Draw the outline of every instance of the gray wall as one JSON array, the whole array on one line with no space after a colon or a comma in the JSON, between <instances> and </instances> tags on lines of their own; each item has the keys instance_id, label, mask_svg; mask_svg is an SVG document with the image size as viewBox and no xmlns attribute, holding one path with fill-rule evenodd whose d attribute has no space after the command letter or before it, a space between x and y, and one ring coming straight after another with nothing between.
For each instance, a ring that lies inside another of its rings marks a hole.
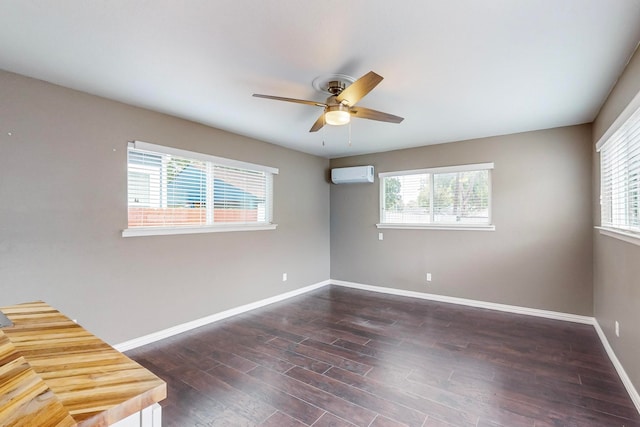
<instances>
[{"instance_id":1,"label":"gray wall","mask_svg":"<svg viewBox=\"0 0 640 427\"><path fill-rule=\"evenodd\" d=\"M0 306L34 300L44 300L80 321L88 329L113 344L231 308L325 280L329 277L329 185L322 179L329 161L168 116L133 107L13 74L0 71L0 241ZM275 199L274 220L280 226L274 231L242 232L123 238L120 231L127 226L126 185L126 142L135 139L276 167L281 170L274 182ZM282 272L288 272L288 282L282 282Z\"/></svg>"},{"instance_id":2,"label":"gray wall","mask_svg":"<svg viewBox=\"0 0 640 427\"><path fill-rule=\"evenodd\" d=\"M585 125L331 160L331 167L373 163L377 172L468 163L495 162L493 214L496 232L378 229L378 184L330 186L322 180L330 161L182 120L0 71L0 306L38 299L51 303L111 343L117 343L207 315L331 278L586 315L595 314L636 387L640 386L640 262L640 248L590 231L598 221L598 156L593 156L593 144L640 89L640 54L636 53L592 126ZM126 142L133 138L281 168L275 180L275 231L124 238L119 234L126 225ZM592 301L592 239L595 247L595 301ZM622 338L613 335L613 321L621 321ZM427 286L424 273L431 272L434 280ZM288 272L289 282L281 282L281 273ZM384 232L384 241L376 239L379 231Z\"/></svg>"},{"instance_id":3,"label":"gray wall","mask_svg":"<svg viewBox=\"0 0 640 427\"><path fill-rule=\"evenodd\" d=\"M592 316L592 302L591 125L582 125L389 152L331 160L331 167L372 164L377 173L401 170L474 163L494 162L493 181L493 221L497 231L464 231L376 229L375 224L379 222L379 178L374 184L336 185L331 186L331 278L367 284ZM427 285L425 277L428 271L434 280ZM384 241L377 240L379 231L384 232Z\"/></svg>"},{"instance_id":4,"label":"gray wall","mask_svg":"<svg viewBox=\"0 0 640 427\"><path fill-rule=\"evenodd\" d=\"M640 389L640 247L614 238L602 235L596 230L594 234L594 260L595 264L594 283L594 307L595 315L607 338L637 390ZM594 123L594 145L637 93L640 92L640 51L636 51L626 69L607 99ZM593 205L595 224L599 225L599 155L596 154L594 160L594 201ZM615 337L614 324L616 320L620 322L620 337Z\"/></svg>"}]
</instances>

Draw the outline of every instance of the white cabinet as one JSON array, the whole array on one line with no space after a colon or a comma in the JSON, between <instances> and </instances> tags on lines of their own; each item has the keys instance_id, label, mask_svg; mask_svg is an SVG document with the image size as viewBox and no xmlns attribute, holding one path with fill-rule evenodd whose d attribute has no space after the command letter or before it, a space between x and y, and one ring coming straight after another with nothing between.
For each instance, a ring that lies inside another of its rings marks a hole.
<instances>
[{"instance_id":1,"label":"white cabinet","mask_svg":"<svg viewBox=\"0 0 640 427\"><path fill-rule=\"evenodd\" d=\"M111 425L114 427L161 427L161 406L156 403L132 415Z\"/></svg>"}]
</instances>

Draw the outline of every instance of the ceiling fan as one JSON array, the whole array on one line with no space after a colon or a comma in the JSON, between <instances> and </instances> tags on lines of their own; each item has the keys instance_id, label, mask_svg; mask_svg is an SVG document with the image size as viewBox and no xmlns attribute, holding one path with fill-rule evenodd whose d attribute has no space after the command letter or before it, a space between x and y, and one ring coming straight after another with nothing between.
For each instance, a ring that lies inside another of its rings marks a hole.
<instances>
[{"instance_id":1,"label":"ceiling fan","mask_svg":"<svg viewBox=\"0 0 640 427\"><path fill-rule=\"evenodd\" d=\"M317 89L330 95L324 103L320 102L260 94L252 94L256 97L323 107L324 111L312 126L309 132L316 132L326 124L333 125L343 125L350 122L351 117L394 123L401 123L405 118L362 107L355 107L356 103L365 96L383 80L382 76L371 71L355 81L349 76L337 74L325 78L319 77L314 80L313 86Z\"/></svg>"}]
</instances>

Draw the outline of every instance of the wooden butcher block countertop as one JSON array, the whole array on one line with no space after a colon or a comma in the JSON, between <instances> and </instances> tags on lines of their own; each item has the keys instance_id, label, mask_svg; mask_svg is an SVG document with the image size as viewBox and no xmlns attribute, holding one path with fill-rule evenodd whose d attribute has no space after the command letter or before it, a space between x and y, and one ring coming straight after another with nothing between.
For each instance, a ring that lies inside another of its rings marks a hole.
<instances>
[{"instance_id":1,"label":"wooden butcher block countertop","mask_svg":"<svg viewBox=\"0 0 640 427\"><path fill-rule=\"evenodd\" d=\"M110 346L43 301L0 308L3 313L14 323L0 331L0 367L0 387L5 386L22 399L34 397L33 402L20 407L24 417L26 408L35 413L30 415L42 417L44 411L51 411L51 417L58 417L62 420L59 424L47 423L41 425L61 426L76 425L83 427L110 425L166 398L166 384L161 379ZM0 405L0 420L9 419L12 415L8 413L16 408L16 398L9 403ZM26 385L17 386L11 375L28 381ZM70 415L75 422L69 425L66 414ZM66 412L60 414L60 404ZM33 425L16 423L11 425Z\"/></svg>"}]
</instances>

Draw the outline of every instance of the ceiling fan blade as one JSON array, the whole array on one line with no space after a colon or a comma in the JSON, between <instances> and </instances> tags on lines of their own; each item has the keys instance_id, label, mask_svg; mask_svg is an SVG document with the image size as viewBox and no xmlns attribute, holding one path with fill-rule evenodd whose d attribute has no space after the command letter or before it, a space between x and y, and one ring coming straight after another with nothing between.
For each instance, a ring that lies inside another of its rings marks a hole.
<instances>
[{"instance_id":1,"label":"ceiling fan blade","mask_svg":"<svg viewBox=\"0 0 640 427\"><path fill-rule=\"evenodd\" d=\"M283 101L303 104L322 107L326 107L327 105L323 103L319 102L290 98L275 96L259 94L253 94L254 97L264 98L267 99Z\"/></svg>"},{"instance_id":2,"label":"ceiling fan blade","mask_svg":"<svg viewBox=\"0 0 640 427\"><path fill-rule=\"evenodd\" d=\"M309 132L315 132L322 128L325 124L324 112L323 112L313 125L310 130Z\"/></svg>"},{"instance_id":3,"label":"ceiling fan blade","mask_svg":"<svg viewBox=\"0 0 640 427\"><path fill-rule=\"evenodd\" d=\"M369 72L344 89L336 98L337 101L349 106L353 106L383 80L383 77L372 71Z\"/></svg>"},{"instance_id":4,"label":"ceiling fan blade","mask_svg":"<svg viewBox=\"0 0 640 427\"><path fill-rule=\"evenodd\" d=\"M390 114L366 108L360 107L354 107L350 110L352 117L361 118L379 121L385 122L398 123L403 122L404 118Z\"/></svg>"}]
</instances>

